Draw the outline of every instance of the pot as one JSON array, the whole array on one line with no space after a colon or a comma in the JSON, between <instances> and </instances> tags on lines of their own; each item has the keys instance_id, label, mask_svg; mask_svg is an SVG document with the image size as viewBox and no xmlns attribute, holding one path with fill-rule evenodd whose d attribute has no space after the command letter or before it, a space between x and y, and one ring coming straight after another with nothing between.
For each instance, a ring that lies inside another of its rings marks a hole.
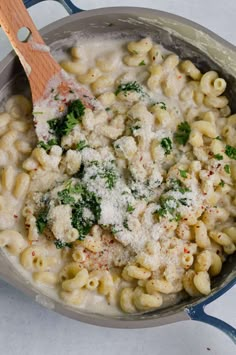
<instances>
[{"instance_id":1,"label":"pot","mask_svg":"<svg viewBox=\"0 0 236 355\"><path fill-rule=\"evenodd\" d=\"M105 33L118 32L124 37L131 35L140 38L140 32L144 36L149 35L157 42L163 44L166 48L175 52L182 58L189 58L204 71L211 69L215 70L227 80L228 84L227 92L232 110L236 112L236 100L232 100L236 97L236 48L231 44L205 28L193 22L172 14L151 9L127 7L106 8L84 12L73 5L70 0L60 0L68 12L74 15L62 19L44 28L41 33L47 44L53 44L53 49L60 48L60 41L78 31L82 33L100 35ZM224 264L221 274L212 280L212 293L208 296L195 299L186 299L175 305L158 310L141 314L113 316L94 314L65 305L42 294L17 271L6 257L3 252L0 252L0 277L9 283L27 294L46 307L66 316L88 323L107 327L128 328L137 328L158 326L190 319L206 322L220 329L226 333L236 342L236 329L222 321L209 315L204 312L204 307L229 290L236 282L236 256L230 256ZM22 85L27 86L27 80L22 72L22 68L13 51L0 64L0 99L7 93L12 94L22 92ZM24 2L27 7L31 6L43 0L25 0Z\"/></svg>"}]
</instances>

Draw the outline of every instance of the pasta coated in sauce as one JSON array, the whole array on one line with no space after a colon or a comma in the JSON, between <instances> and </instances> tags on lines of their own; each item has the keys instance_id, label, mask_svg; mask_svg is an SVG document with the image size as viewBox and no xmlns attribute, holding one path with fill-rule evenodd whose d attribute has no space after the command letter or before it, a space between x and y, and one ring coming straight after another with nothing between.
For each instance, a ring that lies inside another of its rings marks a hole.
<instances>
[{"instance_id":1,"label":"pasta coated in sauce","mask_svg":"<svg viewBox=\"0 0 236 355\"><path fill-rule=\"evenodd\" d=\"M214 71L203 73L189 60L181 61L176 54L168 52L149 38L127 43L115 40L102 51L96 47L88 59L88 47L72 47L71 58L64 56L61 66L81 83L90 88L104 109L95 111L84 107L80 100L70 103L67 114L60 120L48 116L49 141L36 143L31 122L31 105L29 100L21 95L12 96L5 105L5 111L0 114L0 162L1 166L0 223L0 246L16 257L38 287L49 289L58 294L62 301L77 307L89 307L87 297L92 304L97 294L113 309L119 307L126 313L152 310L176 301L186 293L191 296L208 295L211 290L211 278L219 274L226 258L235 252L236 232L235 220L236 214L235 186L236 178L236 149L232 136L235 129L235 115L231 114L227 98L224 94L227 82ZM55 100L60 99L55 91Z\"/></svg>"}]
</instances>

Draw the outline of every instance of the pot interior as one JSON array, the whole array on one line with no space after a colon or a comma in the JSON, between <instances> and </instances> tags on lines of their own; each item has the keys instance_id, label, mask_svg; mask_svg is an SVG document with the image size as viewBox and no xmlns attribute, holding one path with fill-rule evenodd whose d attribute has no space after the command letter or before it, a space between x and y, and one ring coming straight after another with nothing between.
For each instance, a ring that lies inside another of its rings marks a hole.
<instances>
[{"instance_id":1,"label":"pot interior","mask_svg":"<svg viewBox=\"0 0 236 355\"><path fill-rule=\"evenodd\" d=\"M178 54L181 59L190 59L204 72L210 70L215 70L227 81L228 85L226 94L229 98L232 111L236 113L236 53L234 48L209 32L205 32L201 26L194 28L192 23L176 16L153 10L130 8L108 8L77 14L59 21L46 27L42 32L44 39L51 47L53 52L71 47L74 38L82 38L99 37L105 34L116 38L139 39L146 36L151 36L154 41L161 44L166 48ZM53 306L45 305L65 315L91 323L97 323L104 325L125 327L128 321L139 321L140 325L135 324L134 326L151 326L150 320L165 319L169 318L174 321L172 317L188 305L193 304L193 300L185 299L176 305L144 314L117 316L115 317L89 314L82 310L76 310L53 300ZM3 103L8 96L18 93L24 93L30 97L30 91L27 79L18 60L14 55L10 54L0 65L0 102ZM4 279L37 298L39 291L27 282L19 272L13 269L3 253L0 253L0 267L3 271ZM236 258L231 256L223 266L221 274L212 280L213 294L226 285L236 276ZM110 317L116 323L110 324L105 321ZM194 303L199 303L202 299L194 299ZM151 325L157 325L156 321Z\"/></svg>"}]
</instances>

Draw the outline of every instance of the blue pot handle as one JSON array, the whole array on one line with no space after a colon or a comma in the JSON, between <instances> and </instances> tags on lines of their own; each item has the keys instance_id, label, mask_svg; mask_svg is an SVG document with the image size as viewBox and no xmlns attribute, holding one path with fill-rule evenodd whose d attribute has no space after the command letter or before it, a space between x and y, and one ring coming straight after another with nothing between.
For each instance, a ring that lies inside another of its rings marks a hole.
<instances>
[{"instance_id":1,"label":"blue pot handle","mask_svg":"<svg viewBox=\"0 0 236 355\"><path fill-rule=\"evenodd\" d=\"M222 331L230 337L235 344L236 344L236 329L232 326L221 320L215 317L211 316L206 313L205 313L204 309L206 305L210 303L222 295L236 284L236 279L235 277L228 285L224 287L213 295L209 297L205 300L199 303L188 308L186 308L186 310L189 316L192 320L200 321L206 323L215 327Z\"/></svg>"},{"instance_id":2,"label":"blue pot handle","mask_svg":"<svg viewBox=\"0 0 236 355\"><path fill-rule=\"evenodd\" d=\"M65 9L70 15L73 14L83 11L83 10L77 7L73 4L71 0L53 0L56 1L63 5ZM45 0L23 0L24 3L27 8L28 8Z\"/></svg>"}]
</instances>

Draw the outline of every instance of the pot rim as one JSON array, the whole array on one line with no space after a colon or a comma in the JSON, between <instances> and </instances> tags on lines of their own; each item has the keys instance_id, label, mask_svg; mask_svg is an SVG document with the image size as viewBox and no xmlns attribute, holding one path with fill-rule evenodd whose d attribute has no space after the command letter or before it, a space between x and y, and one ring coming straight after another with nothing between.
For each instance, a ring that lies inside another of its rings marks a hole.
<instances>
[{"instance_id":1,"label":"pot rim","mask_svg":"<svg viewBox=\"0 0 236 355\"><path fill-rule=\"evenodd\" d=\"M122 319L103 316L96 317L96 315L92 313L77 313L70 309L64 304L61 302L56 301L45 295L41 295L46 299L50 300L54 303L54 307L50 307L56 312L66 316L89 324L115 328L137 328L152 327L165 324L172 323L183 320L188 320L190 318L185 310L201 303L208 303L207 300L212 297L214 299L220 296L229 289L229 283L232 287L236 281L236 277L234 277L230 280L218 290L213 290L209 296L198 299L193 299L191 302L183 306L173 314L162 315L158 318L141 319ZM203 26L193 21L178 15L163 11L142 7L130 7L109 7L83 11L58 20L46 26L39 31L44 37L50 32L59 28L63 25L68 24L78 19L85 19L95 15L123 14L137 15L142 14L143 20L146 16L155 14L162 18L167 18L171 20L176 20L181 23L207 34L211 38L228 49L236 53L236 46L226 40L217 34ZM3 279L33 298L39 303L50 309L50 308L36 297L41 294L31 287L25 287L25 280L23 276L18 280L14 280L8 281L6 275L2 277ZM0 74L16 56L15 52L11 51L0 63Z\"/></svg>"}]
</instances>

